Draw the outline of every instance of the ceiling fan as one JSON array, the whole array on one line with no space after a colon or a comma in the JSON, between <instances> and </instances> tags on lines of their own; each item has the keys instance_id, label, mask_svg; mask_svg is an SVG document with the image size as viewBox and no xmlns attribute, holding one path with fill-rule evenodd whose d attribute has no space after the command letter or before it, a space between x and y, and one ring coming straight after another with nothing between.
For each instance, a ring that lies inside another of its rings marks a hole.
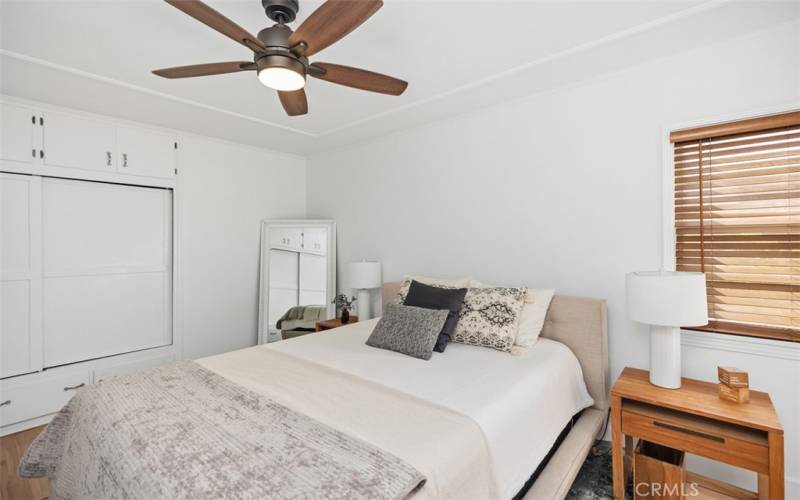
<instances>
[{"instance_id":1,"label":"ceiling fan","mask_svg":"<svg viewBox=\"0 0 800 500\"><path fill-rule=\"evenodd\" d=\"M171 79L214 75L254 70L262 84L278 91L280 101L288 116L304 115L309 111L304 87L307 75L320 79L358 89L392 95L401 95L408 85L406 81L362 69L322 62L309 63L308 58L344 37L372 16L383 4L382 0L328 0L315 11L294 31L286 24L295 20L299 7L298 0L261 0L267 16L277 24L262 30L255 37L232 21L199 0L164 0L169 4L243 45L254 52L254 61L234 61L165 68L152 71L156 75Z\"/></svg>"}]
</instances>

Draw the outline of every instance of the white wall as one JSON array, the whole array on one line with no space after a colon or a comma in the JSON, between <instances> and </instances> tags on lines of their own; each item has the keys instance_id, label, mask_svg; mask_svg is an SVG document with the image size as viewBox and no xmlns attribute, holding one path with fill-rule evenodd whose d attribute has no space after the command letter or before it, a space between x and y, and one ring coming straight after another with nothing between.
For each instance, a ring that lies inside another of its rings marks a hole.
<instances>
[{"instance_id":1,"label":"white wall","mask_svg":"<svg viewBox=\"0 0 800 500\"><path fill-rule=\"evenodd\" d=\"M800 26L797 22L741 39L730 40L597 79L378 139L372 142L310 157L308 168L308 216L336 219L338 225L340 285L347 289L346 262L363 257L383 261L385 280L398 279L404 272L453 277L468 274L485 281L510 285L555 286L560 293L606 298L609 306L611 372L614 379L624 366L648 367L647 329L625 319L625 272L657 268L662 264L662 156L664 128L677 123L800 103ZM800 419L797 390L778 389L783 383L798 387L796 360L786 369L776 370L760 357L742 355L731 360L738 366L750 370L754 388L772 390L787 433L787 477L800 481ZM686 374L713 381L717 364L732 357L714 349L686 355ZM715 474L732 478L730 470ZM780 377L794 372L794 381Z\"/></svg>"},{"instance_id":2,"label":"white wall","mask_svg":"<svg viewBox=\"0 0 800 500\"><path fill-rule=\"evenodd\" d=\"M255 345L257 338L260 220L270 218L303 218L305 214L306 167L305 159L196 136L188 136L181 139L179 151L178 200L180 211L179 262L182 283L183 357L190 359Z\"/></svg>"}]
</instances>

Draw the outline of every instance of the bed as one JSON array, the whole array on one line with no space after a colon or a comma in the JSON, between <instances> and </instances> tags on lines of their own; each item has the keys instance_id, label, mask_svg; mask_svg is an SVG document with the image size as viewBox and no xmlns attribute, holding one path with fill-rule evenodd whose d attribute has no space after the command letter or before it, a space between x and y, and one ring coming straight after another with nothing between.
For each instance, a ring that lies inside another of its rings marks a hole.
<instances>
[{"instance_id":1,"label":"bed","mask_svg":"<svg viewBox=\"0 0 800 500\"><path fill-rule=\"evenodd\" d=\"M106 400L105 414L91 413L82 427L75 422L82 400L62 413L34 445L28 471L53 475L54 497L115 492L122 483L151 474L151 481L137 479L136 497L203 496L211 491L224 491L226 496L309 496L308 481L295 479L311 473L336 478L338 490L325 491L328 497L371 498L381 480L393 485L395 498L514 498L547 455L549 460L523 498L564 498L603 423L608 406L606 309L604 301L556 296L550 307L540 341L523 356L452 343L445 354L424 361L364 345L376 319L286 341L205 358L182 368L213 382L198 385L176 372L152 372L162 387L140 385L142 377L102 388L103 393L93 399ZM283 444L302 464L275 460L258 462L256 452ZM353 471L330 460L343 449L351 453L340 460L374 474L362 483L347 475ZM214 435L215 450L191 448L199 436ZM135 400L148 386L152 400L144 410L136 408ZM395 295L398 284L384 286L385 302ZM554 445L569 421L575 421L556 450ZM253 484L263 479L270 489L253 490ZM322 451L305 447L307 442L329 447ZM203 394L230 385L226 394ZM68 449L53 459L52 450ZM252 464L242 457L254 452Z\"/></svg>"}]
</instances>

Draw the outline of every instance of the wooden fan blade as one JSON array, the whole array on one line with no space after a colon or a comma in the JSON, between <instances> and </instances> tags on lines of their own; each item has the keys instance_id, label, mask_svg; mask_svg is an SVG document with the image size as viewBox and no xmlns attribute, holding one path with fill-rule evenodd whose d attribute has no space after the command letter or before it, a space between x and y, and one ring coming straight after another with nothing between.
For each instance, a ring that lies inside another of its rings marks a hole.
<instances>
[{"instance_id":1,"label":"wooden fan blade","mask_svg":"<svg viewBox=\"0 0 800 500\"><path fill-rule=\"evenodd\" d=\"M304 89L300 89L296 91L278 91L280 101L286 112L290 116L305 115L308 111L308 105L306 95Z\"/></svg>"},{"instance_id":2,"label":"wooden fan blade","mask_svg":"<svg viewBox=\"0 0 800 500\"><path fill-rule=\"evenodd\" d=\"M340 65L320 62L311 64L308 73L310 76L331 82L363 90L398 96L406 90L408 83L402 80L381 74L361 69Z\"/></svg>"},{"instance_id":3,"label":"wooden fan blade","mask_svg":"<svg viewBox=\"0 0 800 500\"><path fill-rule=\"evenodd\" d=\"M255 70L256 67L254 63L247 61L237 61L233 62L223 62L184 66L159 69L153 71L153 74L169 79L194 77L233 73L242 71Z\"/></svg>"},{"instance_id":4,"label":"wooden fan blade","mask_svg":"<svg viewBox=\"0 0 800 500\"><path fill-rule=\"evenodd\" d=\"M247 47L255 52L266 50L266 47L258 39L238 25L220 13L199 0L165 0L166 2L194 18L210 27Z\"/></svg>"},{"instance_id":5,"label":"wooden fan blade","mask_svg":"<svg viewBox=\"0 0 800 500\"><path fill-rule=\"evenodd\" d=\"M383 4L382 0L328 0L309 16L289 38L289 45L294 46L301 42L305 42L307 48L303 51L303 55L308 57L324 49L345 36L359 26L375 13Z\"/></svg>"}]
</instances>

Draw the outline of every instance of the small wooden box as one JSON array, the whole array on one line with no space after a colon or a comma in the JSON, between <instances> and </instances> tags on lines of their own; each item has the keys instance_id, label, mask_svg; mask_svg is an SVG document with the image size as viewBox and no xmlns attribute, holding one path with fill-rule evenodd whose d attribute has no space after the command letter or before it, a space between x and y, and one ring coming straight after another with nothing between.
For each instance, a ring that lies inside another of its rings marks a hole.
<instances>
[{"instance_id":1,"label":"small wooden box","mask_svg":"<svg viewBox=\"0 0 800 500\"><path fill-rule=\"evenodd\" d=\"M635 500L645 499L649 500L658 499L666 499L675 500L684 498L684 487L686 473L685 466L685 452L640 439L636 446L634 456L634 486L633 491Z\"/></svg>"},{"instance_id":2,"label":"small wooden box","mask_svg":"<svg viewBox=\"0 0 800 500\"><path fill-rule=\"evenodd\" d=\"M724 367L720 366L718 369L718 378L720 382L733 388L749 388L749 376L747 372L734 367Z\"/></svg>"},{"instance_id":3,"label":"small wooden box","mask_svg":"<svg viewBox=\"0 0 800 500\"><path fill-rule=\"evenodd\" d=\"M746 387L731 387L723 383L718 383L718 394L721 399L731 401L737 403L745 403L749 401L749 389Z\"/></svg>"}]
</instances>

